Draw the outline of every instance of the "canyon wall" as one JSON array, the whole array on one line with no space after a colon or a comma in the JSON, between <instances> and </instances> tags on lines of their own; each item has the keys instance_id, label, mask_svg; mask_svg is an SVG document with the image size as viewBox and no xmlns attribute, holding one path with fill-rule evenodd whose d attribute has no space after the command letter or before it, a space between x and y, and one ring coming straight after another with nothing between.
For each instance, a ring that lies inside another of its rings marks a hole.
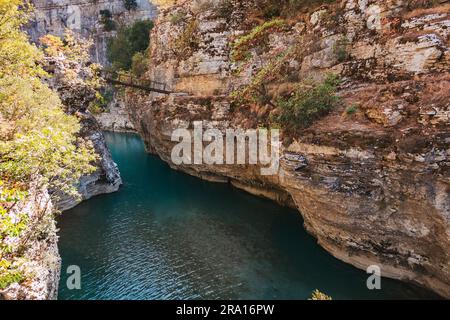
<instances>
[{"instance_id":1,"label":"canyon wall","mask_svg":"<svg viewBox=\"0 0 450 320\"><path fill-rule=\"evenodd\" d=\"M50 87L57 92L65 108L65 112L69 114L76 115L80 119L81 129L79 134L85 141L91 141L99 160L95 163L96 169L94 173L81 177L77 187L80 197L76 198L63 194L59 195L55 189L50 192L56 192L58 200L54 204L59 210L64 211L74 207L82 201L101 194L111 193L117 191L122 183L120 173L117 165L113 160L106 144L102 129L90 110L90 106L97 101L97 82L102 80L97 77L95 69L91 68L89 57L82 58L78 57L70 57L66 54L61 53L59 54L46 54L45 69L51 76L47 81ZM76 45L69 50L75 51L78 49ZM72 34L75 38L80 35Z\"/></svg>"},{"instance_id":2,"label":"canyon wall","mask_svg":"<svg viewBox=\"0 0 450 320\"><path fill-rule=\"evenodd\" d=\"M137 8L130 10L125 9L123 0L103 1L81 0L77 1L65 0L32 0L34 7L33 17L26 29L32 41L37 43L42 36L48 34L63 36L68 28L77 37L92 40L91 59L85 66L79 62L85 58L77 57L69 59L63 55L46 56L46 71L52 76L47 80L50 87L58 92L67 113L76 115L80 120L81 126L80 137L91 142L98 156L96 171L81 178L77 186L80 197L74 197L63 194L58 194L58 190L29 190L29 196L16 206L16 210L12 214L26 214L29 220L28 229L18 241L23 242L24 252L20 269L26 280L15 283L0 291L0 299L40 300L57 298L61 263L57 244L58 240L54 212L67 210L74 207L82 201L98 195L117 191L122 183L119 171L108 150L102 129L133 131L133 126L129 121L120 101L116 101L110 113L99 116L100 123L88 109L90 104L96 99L96 90L85 80L92 78L93 74L87 74L87 65L94 61L104 65L108 64L106 56L106 40L115 35L115 31L105 30L101 20L101 10L108 10L117 26L130 24L137 20L152 19L156 13L156 8L147 0L136 0ZM53 195L53 203L49 198Z\"/></svg>"},{"instance_id":3,"label":"canyon wall","mask_svg":"<svg viewBox=\"0 0 450 320\"><path fill-rule=\"evenodd\" d=\"M107 39L115 35L116 30L107 30L102 22L101 12L105 10L109 11L117 29L121 25L129 25L138 20L153 19L157 13L156 7L149 0L136 0L137 8L129 10L125 8L123 0L105 1L82 0L78 1L62 0L32 0L35 9L32 19L28 26L27 31L32 41L38 42L41 37L47 34L63 36L68 29L85 39L92 40L91 56L93 62L97 62L104 66L109 64L106 55L106 45ZM82 136L93 142L96 152L101 156L97 165L98 169L94 174L82 177L79 185L80 199L63 196L55 205L62 210L67 210L78 204L81 200L85 200L97 195L117 191L121 183L119 171L108 150L101 130L120 131L134 131L133 125L123 107L123 102L116 96L107 113L103 113L95 116L87 111L87 107L91 101L95 99L95 92L77 83L64 83L64 78L57 76L65 70L74 67L63 61L54 61L54 63L61 71L56 73L57 77L51 81L52 87L59 92L65 105L73 112L78 112L82 119Z\"/></svg>"},{"instance_id":4,"label":"canyon wall","mask_svg":"<svg viewBox=\"0 0 450 320\"><path fill-rule=\"evenodd\" d=\"M166 83L175 93L167 96L128 90L126 102L136 128L143 137L150 152L157 154L174 168L211 181L228 182L249 192L298 208L304 218L306 228L324 248L337 258L364 270L370 265L379 265L383 276L409 281L431 289L450 299L450 1L440 1L430 7L414 6L408 1L347 0L311 8L287 19L282 27L271 30L263 40L253 43L244 61L232 60L232 43L263 22L251 1L224 0L220 1L184 1L161 13L151 36L151 64L145 78ZM179 128L192 129L192 121L202 121L205 128L240 128L245 129L271 126L270 118L277 112L274 102L306 78L320 80L329 72L339 75L342 81L338 94L345 102L309 127L298 132L283 130L284 143L280 169L275 176L262 176L258 166L218 165L176 165L171 162L172 132ZM249 85L268 66L274 66L271 73L264 74L267 93L272 101L241 104L231 97L236 90Z\"/></svg>"},{"instance_id":5,"label":"canyon wall","mask_svg":"<svg viewBox=\"0 0 450 320\"><path fill-rule=\"evenodd\" d=\"M95 151L99 158L95 164L97 170L93 173L88 175L82 176L78 184L77 189L80 196L76 198L66 195L59 196L55 204L58 210L65 211L70 209L82 202L98 195L112 193L118 191L122 183L119 168L112 158L111 154L106 144L105 138L102 129L94 117L87 111L78 114L82 117L81 123L82 127L79 135L88 141L92 141Z\"/></svg>"},{"instance_id":6,"label":"canyon wall","mask_svg":"<svg viewBox=\"0 0 450 320\"><path fill-rule=\"evenodd\" d=\"M104 1L80 0L76 1L66 0L32 0L35 9L33 13L32 19L27 28L27 31L32 41L38 43L40 38L46 34L50 34L58 36L63 36L66 29L70 30L86 39L89 39L93 41L91 52L92 61L99 63L104 66L108 66L109 62L107 58L106 48L108 38L116 36L116 30L107 30L102 22L102 17L101 12L106 10L111 13L111 19L116 25L116 29L122 25L127 26L131 25L135 21L155 18L157 14L157 7L148 0L136 0L137 6L135 9L127 10L124 5L124 0ZM135 131L121 100L116 92L114 99L108 106L108 112L102 113L95 116L102 130L125 132L133 132Z\"/></svg>"},{"instance_id":7,"label":"canyon wall","mask_svg":"<svg viewBox=\"0 0 450 320\"><path fill-rule=\"evenodd\" d=\"M157 9L149 0L136 0L137 8L133 10L127 10L124 6L124 0L111 0L113 1L99 0L95 1L89 0L31 0L35 8L33 19L29 26L28 31L32 40L36 42L44 35L49 34L60 36L64 35L65 29L69 29L86 38L94 39L94 45L92 49L92 56L94 61L104 65L108 64L106 56L106 43L108 38L114 35L116 31L111 31L105 30L104 26L101 22L101 16L100 11L107 10L112 14L112 19L119 24L128 25L137 20L152 19L157 15Z\"/></svg>"}]
</instances>

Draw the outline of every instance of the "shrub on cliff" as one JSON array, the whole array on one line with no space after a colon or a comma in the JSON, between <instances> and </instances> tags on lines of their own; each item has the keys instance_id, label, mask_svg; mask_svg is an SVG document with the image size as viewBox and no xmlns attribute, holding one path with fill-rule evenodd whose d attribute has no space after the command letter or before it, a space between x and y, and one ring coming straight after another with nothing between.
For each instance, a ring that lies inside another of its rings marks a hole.
<instances>
[{"instance_id":1,"label":"shrub on cliff","mask_svg":"<svg viewBox=\"0 0 450 320\"><path fill-rule=\"evenodd\" d=\"M132 63L132 58L136 53L145 51L148 48L150 39L149 35L150 31L153 27L153 22L149 20L136 21L131 27L120 27L116 36L116 37L109 39L107 45L107 54L108 58L111 63L114 70L130 70Z\"/></svg>"},{"instance_id":2,"label":"shrub on cliff","mask_svg":"<svg viewBox=\"0 0 450 320\"><path fill-rule=\"evenodd\" d=\"M138 52L133 56L132 60L132 64L131 71L133 75L139 78L139 77L143 76L148 69L149 61L147 54L147 52Z\"/></svg>"},{"instance_id":3,"label":"shrub on cliff","mask_svg":"<svg viewBox=\"0 0 450 320\"><path fill-rule=\"evenodd\" d=\"M112 31L116 29L116 23L113 21L111 11L106 9L100 11L100 21L103 25L104 30L110 32L108 31Z\"/></svg>"},{"instance_id":4,"label":"shrub on cliff","mask_svg":"<svg viewBox=\"0 0 450 320\"><path fill-rule=\"evenodd\" d=\"M65 107L66 113L85 112L87 106L90 111L95 114L101 111L105 106L107 102L99 92L105 84L100 75L101 66L91 62L89 51L93 43L81 38L70 30L66 30L63 39L52 35L46 35L40 39L40 43L44 46L45 60L45 69L52 73L52 87L61 93L60 97Z\"/></svg>"},{"instance_id":5,"label":"shrub on cliff","mask_svg":"<svg viewBox=\"0 0 450 320\"><path fill-rule=\"evenodd\" d=\"M136 10L138 6L137 2L135 1L137 0L123 0L125 9L129 11L132 10Z\"/></svg>"},{"instance_id":6,"label":"shrub on cliff","mask_svg":"<svg viewBox=\"0 0 450 320\"><path fill-rule=\"evenodd\" d=\"M187 17L187 13L184 11L180 10L174 13L170 16L170 22L175 25L179 24L181 22L185 21Z\"/></svg>"},{"instance_id":7,"label":"shrub on cliff","mask_svg":"<svg viewBox=\"0 0 450 320\"><path fill-rule=\"evenodd\" d=\"M186 21L181 32L178 35L171 43L171 49L174 54L180 59L187 59L199 46L198 30L199 22L194 18Z\"/></svg>"},{"instance_id":8,"label":"shrub on cliff","mask_svg":"<svg viewBox=\"0 0 450 320\"><path fill-rule=\"evenodd\" d=\"M233 61L237 61L244 60L249 53L249 50L265 41L271 33L276 31L282 28L286 25L285 21L280 19L276 19L269 21L265 22L260 25L256 26L251 32L239 38L231 44L232 49L231 53L231 57Z\"/></svg>"},{"instance_id":9,"label":"shrub on cliff","mask_svg":"<svg viewBox=\"0 0 450 320\"><path fill-rule=\"evenodd\" d=\"M304 81L289 98L280 98L277 103L280 113L277 120L285 129L297 130L305 128L309 126L315 121L326 115L342 101L336 94L337 88L340 82L336 75L329 75L321 84L313 81Z\"/></svg>"}]
</instances>

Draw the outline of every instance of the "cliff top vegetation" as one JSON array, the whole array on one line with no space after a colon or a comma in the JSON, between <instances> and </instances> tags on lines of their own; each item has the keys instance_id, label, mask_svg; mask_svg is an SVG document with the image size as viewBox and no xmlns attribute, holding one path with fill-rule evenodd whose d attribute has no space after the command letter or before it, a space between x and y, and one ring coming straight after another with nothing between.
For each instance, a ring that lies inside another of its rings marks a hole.
<instances>
[{"instance_id":1,"label":"cliff top vegetation","mask_svg":"<svg viewBox=\"0 0 450 320\"><path fill-rule=\"evenodd\" d=\"M116 36L109 39L107 46L107 56L112 65L113 70L117 71L120 70L128 70L132 69L134 60L135 65L142 63L142 59L146 56L145 52L149 45L150 39L149 33L153 26L153 22L150 20L136 21L132 26L120 26ZM139 56L135 57L139 52Z\"/></svg>"}]
</instances>

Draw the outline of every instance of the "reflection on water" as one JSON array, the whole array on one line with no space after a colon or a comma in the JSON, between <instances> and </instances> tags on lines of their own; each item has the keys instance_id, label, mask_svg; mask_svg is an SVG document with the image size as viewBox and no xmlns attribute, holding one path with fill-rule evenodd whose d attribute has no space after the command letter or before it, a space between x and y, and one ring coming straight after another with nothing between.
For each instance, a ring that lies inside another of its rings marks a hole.
<instances>
[{"instance_id":1,"label":"reflection on water","mask_svg":"<svg viewBox=\"0 0 450 320\"><path fill-rule=\"evenodd\" d=\"M107 134L107 140L114 158L121 170L124 185L118 193L96 197L63 214L59 219L60 235L60 250L63 260L63 265L59 295L59 299L307 299L316 287L336 299L347 298L422 298L434 297L424 290L391 280L383 279L381 291L369 291L366 287L367 274L333 258L317 245L314 239L304 231L300 214L294 210L283 208L269 201L252 196L226 185L209 183L172 170L156 157L146 154L142 142L138 136L127 134ZM81 290L68 290L65 284L68 276L65 272L68 265L78 265L82 269Z\"/></svg>"}]
</instances>

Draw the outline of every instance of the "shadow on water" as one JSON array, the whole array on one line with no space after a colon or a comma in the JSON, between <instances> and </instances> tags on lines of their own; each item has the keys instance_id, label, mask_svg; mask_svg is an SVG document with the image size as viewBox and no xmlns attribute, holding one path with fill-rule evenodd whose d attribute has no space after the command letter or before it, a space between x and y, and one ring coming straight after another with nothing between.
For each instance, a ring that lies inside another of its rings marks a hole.
<instances>
[{"instance_id":1,"label":"shadow on water","mask_svg":"<svg viewBox=\"0 0 450 320\"><path fill-rule=\"evenodd\" d=\"M108 144L122 174L124 185L119 192L94 198L65 213L59 218L60 238L59 244L63 265L59 294L59 299L307 299L314 289L319 289L336 299L435 298L433 294L414 286L388 279L382 279L382 290L371 291L366 288L366 273L341 262L326 253L304 229L301 216L297 211L281 207L270 201L255 197L224 184L209 183L173 170L156 157L146 154L141 139L133 134L106 134ZM66 285L68 275L65 271L69 265L78 265L81 269L81 290L69 290Z\"/></svg>"}]
</instances>

